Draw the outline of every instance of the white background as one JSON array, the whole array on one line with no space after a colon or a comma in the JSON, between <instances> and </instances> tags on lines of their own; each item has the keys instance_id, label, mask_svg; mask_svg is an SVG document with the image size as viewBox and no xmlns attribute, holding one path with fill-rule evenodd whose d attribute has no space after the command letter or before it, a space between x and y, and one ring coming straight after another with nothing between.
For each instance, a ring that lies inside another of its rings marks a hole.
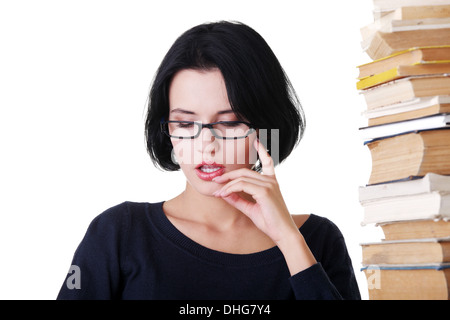
<instances>
[{"instance_id":1,"label":"white background","mask_svg":"<svg viewBox=\"0 0 450 320\"><path fill-rule=\"evenodd\" d=\"M365 102L356 89L357 65L371 61L361 48L359 29L372 21L372 2L368 0L334 1L273 1L251 0L203 1L143 1L131 0L47 1L0 0L0 140L1 144L0 189L0 299L55 299L67 273L74 252L91 220L106 209L125 200L155 202L169 199L182 191L185 185L183 174L162 172L154 168L145 150L144 123L147 95L154 74L165 53L180 34L192 26L209 21L238 20L250 25L264 37L279 59L296 89L306 113L307 129L301 144L276 171L285 199L292 213L314 213L328 218L335 222L344 234L363 298L368 298L365 278L361 270L361 255L360 242L379 239L379 229L372 227L361 227L362 209L358 201L358 187L368 182L371 164L370 154L358 136L358 128L366 123L360 114L365 108Z\"/></svg>"}]
</instances>

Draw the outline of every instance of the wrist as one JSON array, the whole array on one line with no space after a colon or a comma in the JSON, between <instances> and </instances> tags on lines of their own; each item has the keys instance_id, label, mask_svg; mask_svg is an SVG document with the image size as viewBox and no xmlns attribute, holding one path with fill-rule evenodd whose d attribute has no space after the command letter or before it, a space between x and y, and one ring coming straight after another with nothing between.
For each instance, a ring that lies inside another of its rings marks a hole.
<instances>
[{"instance_id":1,"label":"wrist","mask_svg":"<svg viewBox=\"0 0 450 320\"><path fill-rule=\"evenodd\" d=\"M289 269L291 276L306 269L317 263L316 259L310 250L303 236L298 229L296 232L290 232L285 235L277 244L285 259Z\"/></svg>"}]
</instances>

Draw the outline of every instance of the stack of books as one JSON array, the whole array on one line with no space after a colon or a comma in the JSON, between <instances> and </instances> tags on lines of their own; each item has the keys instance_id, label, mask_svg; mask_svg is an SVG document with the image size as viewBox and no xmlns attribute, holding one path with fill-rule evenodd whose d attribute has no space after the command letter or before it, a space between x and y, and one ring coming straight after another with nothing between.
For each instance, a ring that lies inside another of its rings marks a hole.
<instances>
[{"instance_id":1,"label":"stack of books","mask_svg":"<svg viewBox=\"0 0 450 320\"><path fill-rule=\"evenodd\" d=\"M363 269L368 279L369 299L450 299L450 41L450 0L374 0L374 22L361 29L363 49L373 61L358 67L359 73L357 88L364 97L368 108L362 113L367 119L367 125L359 129L372 158L372 169L368 184L359 188L359 199L364 211L363 225L374 224L382 229L385 238L377 242L362 244Z\"/></svg>"}]
</instances>

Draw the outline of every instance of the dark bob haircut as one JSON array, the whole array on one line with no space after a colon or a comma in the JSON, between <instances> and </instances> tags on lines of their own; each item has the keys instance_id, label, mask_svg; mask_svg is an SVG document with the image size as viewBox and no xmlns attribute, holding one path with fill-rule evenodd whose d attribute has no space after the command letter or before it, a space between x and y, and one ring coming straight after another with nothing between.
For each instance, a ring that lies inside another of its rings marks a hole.
<instances>
[{"instance_id":1,"label":"dark bob haircut","mask_svg":"<svg viewBox=\"0 0 450 320\"><path fill-rule=\"evenodd\" d=\"M172 145L169 137L162 133L160 127L161 118L167 119L169 112L169 90L172 79L177 72L184 69L210 70L216 68L220 70L224 79L230 105L237 116L251 123L255 129L278 130L278 157L274 159L275 165L284 160L291 152L301 139L305 126L304 114L294 89L275 55L264 39L254 30L247 25L237 22L220 21L222 22L208 23L196 26L182 34L174 43L165 56L154 77L148 100L148 110L145 126L147 149L154 164L163 170L174 171L180 169L179 165L172 161ZM271 133L268 132L266 144L270 154L271 150ZM257 172L261 170L261 165L258 161L254 168Z\"/></svg>"}]
</instances>

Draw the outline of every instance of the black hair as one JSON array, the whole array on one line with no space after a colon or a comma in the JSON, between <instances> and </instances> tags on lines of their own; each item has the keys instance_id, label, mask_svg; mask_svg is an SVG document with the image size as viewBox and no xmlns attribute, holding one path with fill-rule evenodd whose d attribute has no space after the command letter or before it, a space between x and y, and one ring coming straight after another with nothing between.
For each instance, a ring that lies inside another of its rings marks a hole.
<instances>
[{"instance_id":1,"label":"black hair","mask_svg":"<svg viewBox=\"0 0 450 320\"><path fill-rule=\"evenodd\" d=\"M148 151L153 162L159 168L170 171L179 170L180 166L172 161L172 145L169 137L160 131L160 119L167 119L169 111L169 90L172 79L177 72L184 69L195 69L210 70L217 67L221 72L224 79L230 105L237 116L251 123L257 129L279 129L279 155L275 160L275 165L284 160L291 152L301 139L305 128L305 119L303 111L294 89L274 53L260 34L245 24L238 22L220 21L222 22L207 23L196 26L186 31L176 40L163 59L156 73L149 93L147 117L145 124L145 133ZM271 146L269 132L267 146L270 154ZM261 171L261 166L258 162L255 167L256 171Z\"/></svg>"}]
</instances>

